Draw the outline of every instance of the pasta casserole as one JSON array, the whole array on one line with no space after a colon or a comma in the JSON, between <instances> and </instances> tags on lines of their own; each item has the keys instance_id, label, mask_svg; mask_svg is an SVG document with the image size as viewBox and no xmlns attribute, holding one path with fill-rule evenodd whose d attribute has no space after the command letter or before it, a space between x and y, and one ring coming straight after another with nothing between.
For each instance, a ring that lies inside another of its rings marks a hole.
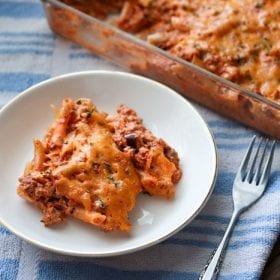
<instances>
[{"instance_id":1,"label":"pasta casserole","mask_svg":"<svg viewBox=\"0 0 280 280\"><path fill-rule=\"evenodd\" d=\"M268 98L279 102L280 96L280 1L270 0L247 0L241 2L237 0L125 0L114 1L110 0L103 1L99 0L92 1L77 0L60 0L90 15L103 19L114 12L120 11L113 23L123 30L135 34L142 39L158 47L208 70L224 78L239 84L255 92Z\"/></svg>"},{"instance_id":2,"label":"pasta casserole","mask_svg":"<svg viewBox=\"0 0 280 280\"><path fill-rule=\"evenodd\" d=\"M106 231L120 230L128 232L131 228L127 214L133 209L138 194L144 190L152 194L170 198L174 196L174 187L181 177L178 154L162 140L158 139L145 129L134 111L124 106L120 108L116 116L109 116L105 113L98 110L91 100L84 98L74 101L69 98L65 98L54 122L48 129L43 140L34 139L34 157L31 162L27 164L23 175L19 179L19 185L17 191L20 196L34 204L42 210L43 216L42 222L47 226L63 222L67 216L72 216L83 221L94 225ZM122 118L131 119L131 114L138 123L138 127L134 126L132 122L123 122ZM150 140L146 140L142 134L147 135Z\"/></svg>"},{"instance_id":3,"label":"pasta casserole","mask_svg":"<svg viewBox=\"0 0 280 280\"><path fill-rule=\"evenodd\" d=\"M280 138L279 126L280 120L280 79L279 49L280 33L280 2L271 0L247 0L242 2L235 0L120 0L116 1L110 0L45 0L44 5L47 18L50 27L54 32L131 71L157 80L173 88L183 95L223 115L234 119L274 137Z\"/></svg>"}]
</instances>

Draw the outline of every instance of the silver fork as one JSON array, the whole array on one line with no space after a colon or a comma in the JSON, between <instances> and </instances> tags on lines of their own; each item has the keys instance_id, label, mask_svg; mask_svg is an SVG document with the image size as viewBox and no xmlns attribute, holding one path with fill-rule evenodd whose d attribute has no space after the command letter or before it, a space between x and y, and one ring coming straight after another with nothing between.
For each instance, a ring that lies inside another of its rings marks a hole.
<instances>
[{"instance_id":1,"label":"silver fork","mask_svg":"<svg viewBox=\"0 0 280 280\"><path fill-rule=\"evenodd\" d=\"M274 140L270 146L268 138L265 140L265 144L263 145L264 140L262 137L257 146L255 154L252 158L251 155L253 152L253 147L256 141L256 136L254 136L251 141L249 147L237 173L233 184L233 188L232 192L234 208L232 216L223 238L217 249L213 253L210 259L201 274L199 280L214 280L218 275L223 256L223 253L227 245L233 228L240 214L260 198L262 195L268 182L272 164L275 147L275 142ZM264 167L263 166L265 158L267 158ZM251 157L251 163L249 163Z\"/></svg>"}]
</instances>

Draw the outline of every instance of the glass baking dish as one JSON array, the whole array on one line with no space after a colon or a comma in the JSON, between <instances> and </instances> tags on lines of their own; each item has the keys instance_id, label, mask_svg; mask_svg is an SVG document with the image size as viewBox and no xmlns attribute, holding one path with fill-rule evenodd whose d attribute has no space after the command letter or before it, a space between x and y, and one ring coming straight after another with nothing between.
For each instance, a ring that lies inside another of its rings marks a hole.
<instances>
[{"instance_id":1,"label":"glass baking dish","mask_svg":"<svg viewBox=\"0 0 280 280\"><path fill-rule=\"evenodd\" d=\"M223 115L234 119L267 134L280 139L280 105L275 102L237 85L195 65L177 57L117 28L109 23L90 16L68 5L62 3L56 0L42 0L49 25L53 31L62 36L123 67L131 71L157 80L171 87L176 90L184 96L193 100Z\"/></svg>"}]
</instances>

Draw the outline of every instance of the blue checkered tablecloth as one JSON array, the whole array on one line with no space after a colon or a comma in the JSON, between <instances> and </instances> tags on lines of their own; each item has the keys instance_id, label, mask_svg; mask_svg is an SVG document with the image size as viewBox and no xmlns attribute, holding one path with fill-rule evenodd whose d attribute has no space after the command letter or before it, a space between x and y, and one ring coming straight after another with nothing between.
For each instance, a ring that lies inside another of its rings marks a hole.
<instances>
[{"instance_id":1,"label":"blue checkered tablecloth","mask_svg":"<svg viewBox=\"0 0 280 280\"><path fill-rule=\"evenodd\" d=\"M201 271L212 252L219 242L229 221L232 210L231 190L234 176L254 131L219 116L205 109L195 105L209 125L213 132L218 149L219 163L219 171L214 192L206 206L195 220L178 233L165 241L150 248L134 253L117 257L103 258L82 258L65 256L52 253L36 247L22 240L0 225L0 279L4 280L85 279L160 279L164 280L197 279ZM36 0L0 0L0 108L19 93L30 86L51 77L70 72L85 70L113 70L118 68L72 43L64 40L52 33L48 27L40 1ZM219 279L229 280L238 279L258 279L279 233L280 229L280 182L279 169L280 157L277 151L271 183L262 199L242 215L234 231L227 250Z\"/></svg>"}]
</instances>

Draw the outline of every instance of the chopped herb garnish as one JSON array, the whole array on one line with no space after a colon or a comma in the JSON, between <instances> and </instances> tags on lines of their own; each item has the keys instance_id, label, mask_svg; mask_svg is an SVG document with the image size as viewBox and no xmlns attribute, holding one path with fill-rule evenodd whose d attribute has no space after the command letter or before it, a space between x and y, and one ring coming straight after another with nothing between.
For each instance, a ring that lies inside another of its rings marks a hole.
<instances>
[{"instance_id":1,"label":"chopped herb garnish","mask_svg":"<svg viewBox=\"0 0 280 280\"><path fill-rule=\"evenodd\" d=\"M98 198L96 198L96 201L95 201L98 208L104 209L106 206L102 199Z\"/></svg>"},{"instance_id":2,"label":"chopped herb garnish","mask_svg":"<svg viewBox=\"0 0 280 280\"><path fill-rule=\"evenodd\" d=\"M107 178L108 180L113 181L114 181L114 179L113 175L108 175Z\"/></svg>"},{"instance_id":3,"label":"chopped herb garnish","mask_svg":"<svg viewBox=\"0 0 280 280\"><path fill-rule=\"evenodd\" d=\"M263 7L264 6L264 2L266 1L263 0L257 0L255 6L255 8L259 9Z\"/></svg>"},{"instance_id":4,"label":"chopped herb garnish","mask_svg":"<svg viewBox=\"0 0 280 280\"><path fill-rule=\"evenodd\" d=\"M111 164L107 162L104 162L104 167L107 172L107 173L112 174L113 172L113 170Z\"/></svg>"},{"instance_id":5,"label":"chopped herb garnish","mask_svg":"<svg viewBox=\"0 0 280 280\"><path fill-rule=\"evenodd\" d=\"M52 173L53 172L49 169L45 171L46 176L47 175L51 175Z\"/></svg>"},{"instance_id":6,"label":"chopped herb garnish","mask_svg":"<svg viewBox=\"0 0 280 280\"><path fill-rule=\"evenodd\" d=\"M90 118L91 117L95 109L93 108L92 108L87 112L87 116L85 117Z\"/></svg>"},{"instance_id":7,"label":"chopped herb garnish","mask_svg":"<svg viewBox=\"0 0 280 280\"><path fill-rule=\"evenodd\" d=\"M114 184L116 188L118 188L122 187L123 183L122 181L115 181Z\"/></svg>"},{"instance_id":8,"label":"chopped herb garnish","mask_svg":"<svg viewBox=\"0 0 280 280\"><path fill-rule=\"evenodd\" d=\"M236 47L239 49L245 49L246 47L247 46L243 44L243 43L240 44Z\"/></svg>"},{"instance_id":9,"label":"chopped herb garnish","mask_svg":"<svg viewBox=\"0 0 280 280\"><path fill-rule=\"evenodd\" d=\"M268 51L272 48L272 45L268 38L263 38L262 43L263 47Z\"/></svg>"}]
</instances>

